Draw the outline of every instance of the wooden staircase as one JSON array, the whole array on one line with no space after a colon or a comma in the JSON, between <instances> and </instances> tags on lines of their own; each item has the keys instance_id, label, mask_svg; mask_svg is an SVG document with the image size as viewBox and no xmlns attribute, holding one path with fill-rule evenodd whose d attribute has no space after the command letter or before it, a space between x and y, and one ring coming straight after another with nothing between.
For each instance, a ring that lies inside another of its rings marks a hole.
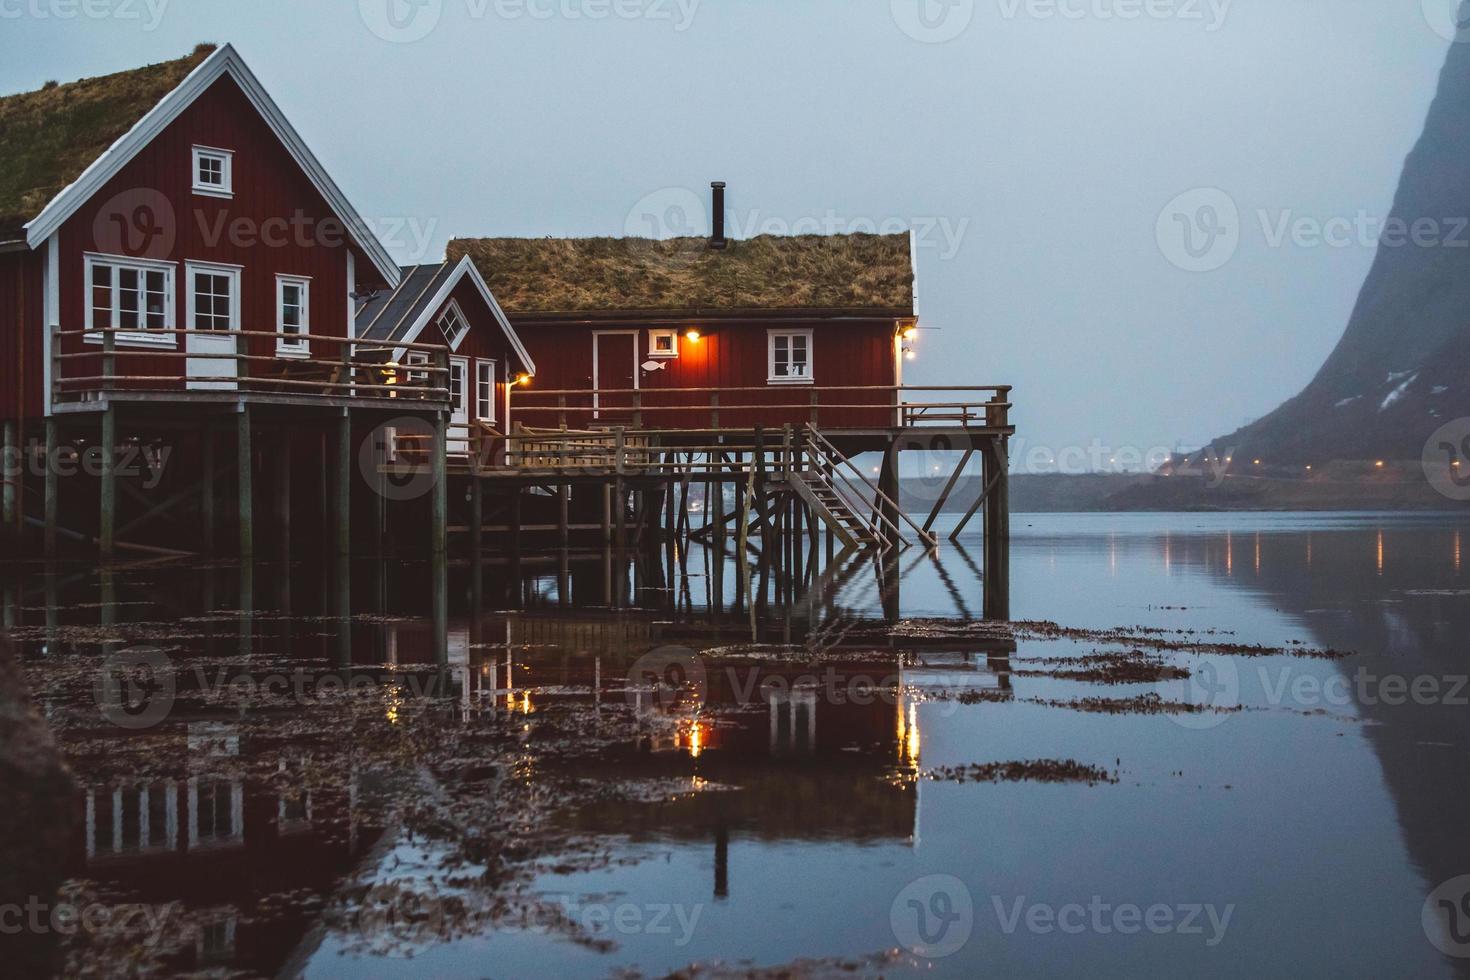
<instances>
[{"instance_id":1,"label":"wooden staircase","mask_svg":"<svg viewBox=\"0 0 1470 980\"><path fill-rule=\"evenodd\" d=\"M874 522L862 516L864 511L849 493L842 492L833 481L831 474L823 469L806 469L791 474L789 483L794 491L845 547L860 548L878 546L886 543L881 528Z\"/></svg>"}]
</instances>

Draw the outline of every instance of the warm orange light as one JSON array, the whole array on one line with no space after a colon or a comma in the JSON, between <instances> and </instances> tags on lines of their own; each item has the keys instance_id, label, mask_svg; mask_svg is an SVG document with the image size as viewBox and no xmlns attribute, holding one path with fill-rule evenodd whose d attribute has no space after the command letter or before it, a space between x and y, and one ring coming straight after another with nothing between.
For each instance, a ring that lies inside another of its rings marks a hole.
<instances>
[{"instance_id":1,"label":"warm orange light","mask_svg":"<svg viewBox=\"0 0 1470 980\"><path fill-rule=\"evenodd\" d=\"M517 375L512 383L516 385L520 385L524 386L529 384L533 376L524 372Z\"/></svg>"},{"instance_id":2,"label":"warm orange light","mask_svg":"<svg viewBox=\"0 0 1470 980\"><path fill-rule=\"evenodd\" d=\"M1384 461L1380 460L1375 462L1375 468L1381 468L1385 466Z\"/></svg>"},{"instance_id":3,"label":"warm orange light","mask_svg":"<svg viewBox=\"0 0 1470 980\"><path fill-rule=\"evenodd\" d=\"M699 330L691 328L685 332L684 337L691 343L697 343L701 340L702 336Z\"/></svg>"},{"instance_id":4,"label":"warm orange light","mask_svg":"<svg viewBox=\"0 0 1470 980\"><path fill-rule=\"evenodd\" d=\"M1253 460L1253 465L1257 465L1257 466L1261 465L1261 460L1258 458Z\"/></svg>"},{"instance_id":5,"label":"warm orange light","mask_svg":"<svg viewBox=\"0 0 1470 980\"><path fill-rule=\"evenodd\" d=\"M909 326L903 330L901 335L904 340L910 341L916 338L917 334L917 327L913 326Z\"/></svg>"}]
</instances>

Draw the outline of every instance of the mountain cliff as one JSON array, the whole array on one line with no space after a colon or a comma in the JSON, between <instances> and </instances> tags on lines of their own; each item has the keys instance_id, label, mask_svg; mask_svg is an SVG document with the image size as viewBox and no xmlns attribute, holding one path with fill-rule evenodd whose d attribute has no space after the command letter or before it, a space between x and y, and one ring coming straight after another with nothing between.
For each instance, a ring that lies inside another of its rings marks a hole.
<instances>
[{"instance_id":1,"label":"mountain cliff","mask_svg":"<svg viewBox=\"0 0 1470 980\"><path fill-rule=\"evenodd\" d=\"M1419 458L1426 440L1444 422L1470 414L1470 44L1452 44L1421 137L1405 162L1387 229L1420 229L1418 243L1410 233L1384 237L1341 340L1306 389L1270 414L1211 444L1220 454L1269 459L1273 463L1306 463L1337 458Z\"/></svg>"}]
</instances>

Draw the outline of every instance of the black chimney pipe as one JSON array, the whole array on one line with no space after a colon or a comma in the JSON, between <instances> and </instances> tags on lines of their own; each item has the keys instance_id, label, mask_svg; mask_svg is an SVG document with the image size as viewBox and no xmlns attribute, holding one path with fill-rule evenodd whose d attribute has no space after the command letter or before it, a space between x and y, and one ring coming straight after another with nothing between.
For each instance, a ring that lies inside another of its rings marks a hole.
<instances>
[{"instance_id":1,"label":"black chimney pipe","mask_svg":"<svg viewBox=\"0 0 1470 980\"><path fill-rule=\"evenodd\" d=\"M710 249L721 250L726 248L728 243L725 237L725 191L726 183L722 181L713 181L711 185L712 191L712 234L709 244Z\"/></svg>"}]
</instances>

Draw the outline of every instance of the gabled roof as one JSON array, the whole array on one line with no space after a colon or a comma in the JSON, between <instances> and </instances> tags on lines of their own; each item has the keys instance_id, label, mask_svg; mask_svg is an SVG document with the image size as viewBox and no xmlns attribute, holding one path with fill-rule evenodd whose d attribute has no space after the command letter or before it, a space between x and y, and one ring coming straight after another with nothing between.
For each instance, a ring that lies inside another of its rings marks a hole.
<instances>
[{"instance_id":1,"label":"gabled roof","mask_svg":"<svg viewBox=\"0 0 1470 980\"><path fill-rule=\"evenodd\" d=\"M21 237L15 234L135 125L214 51L214 45L201 45L188 57L65 84L51 83L37 91L0 97L0 238Z\"/></svg>"},{"instance_id":2,"label":"gabled roof","mask_svg":"<svg viewBox=\"0 0 1470 980\"><path fill-rule=\"evenodd\" d=\"M26 244L35 249L146 145L221 76L232 77L346 227L353 240L391 284L397 282L398 267L231 45L216 48L201 46L187 58L0 99L0 230L23 228Z\"/></svg>"},{"instance_id":3,"label":"gabled roof","mask_svg":"<svg viewBox=\"0 0 1470 980\"><path fill-rule=\"evenodd\" d=\"M512 313L672 312L705 314L774 311L800 311L908 316L914 315L914 270L909 235L854 234L850 235L765 236L730 242L725 250L712 250L704 238L645 239L637 238L533 239L511 238L454 239L448 245L449 258L471 257L496 295Z\"/></svg>"},{"instance_id":4,"label":"gabled roof","mask_svg":"<svg viewBox=\"0 0 1470 980\"><path fill-rule=\"evenodd\" d=\"M355 315L355 333L358 338L390 345L416 342L435 314L443 307L462 280L468 276L479 291L527 372L534 375L536 367L500 305L475 266L466 259L404 267L397 287L369 299Z\"/></svg>"}]
</instances>

